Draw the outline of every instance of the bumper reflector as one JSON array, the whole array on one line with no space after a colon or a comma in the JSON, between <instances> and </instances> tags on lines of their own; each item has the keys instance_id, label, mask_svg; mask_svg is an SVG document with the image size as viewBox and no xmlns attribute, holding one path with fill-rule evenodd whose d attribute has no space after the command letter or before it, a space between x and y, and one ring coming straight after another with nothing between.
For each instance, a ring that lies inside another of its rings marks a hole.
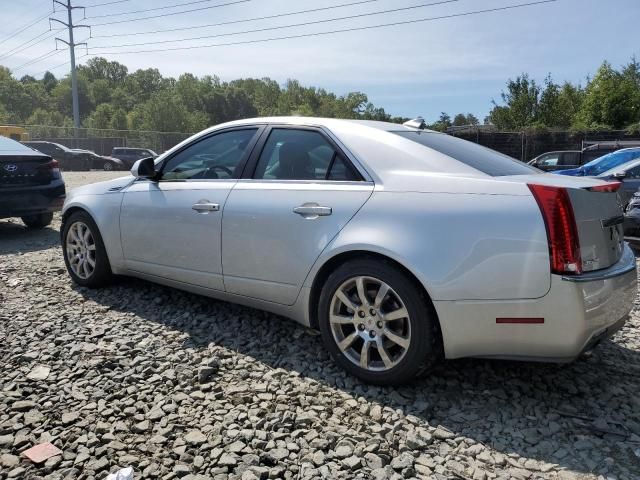
<instances>
[{"instance_id":1,"label":"bumper reflector","mask_svg":"<svg viewBox=\"0 0 640 480\"><path fill-rule=\"evenodd\" d=\"M544 324L544 318L496 318L496 324Z\"/></svg>"}]
</instances>

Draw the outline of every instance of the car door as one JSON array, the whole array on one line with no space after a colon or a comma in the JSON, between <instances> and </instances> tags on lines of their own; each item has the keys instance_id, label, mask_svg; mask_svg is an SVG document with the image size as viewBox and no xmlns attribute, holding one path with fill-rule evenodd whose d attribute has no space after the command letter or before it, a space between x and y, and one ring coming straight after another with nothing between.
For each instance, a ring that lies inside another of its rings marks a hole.
<instances>
[{"instance_id":1,"label":"car door","mask_svg":"<svg viewBox=\"0 0 640 480\"><path fill-rule=\"evenodd\" d=\"M222 231L222 255L225 287L228 292L287 305L293 304L310 269L322 251L347 223L371 195L374 185L364 177L325 131L315 128L274 126L265 131L244 176L233 189L225 206Z\"/></svg>"},{"instance_id":2,"label":"car door","mask_svg":"<svg viewBox=\"0 0 640 480\"><path fill-rule=\"evenodd\" d=\"M163 161L156 181L142 180L136 181L124 192L120 218L121 240L126 267L130 270L216 290L223 290L220 238L222 211L230 191L235 184L249 155L259 135L260 127L250 126L216 132L189 144Z\"/></svg>"},{"instance_id":3,"label":"car door","mask_svg":"<svg viewBox=\"0 0 640 480\"><path fill-rule=\"evenodd\" d=\"M580 152L562 152L560 155L559 164L561 169L571 169L576 168L580 166Z\"/></svg>"}]
</instances>

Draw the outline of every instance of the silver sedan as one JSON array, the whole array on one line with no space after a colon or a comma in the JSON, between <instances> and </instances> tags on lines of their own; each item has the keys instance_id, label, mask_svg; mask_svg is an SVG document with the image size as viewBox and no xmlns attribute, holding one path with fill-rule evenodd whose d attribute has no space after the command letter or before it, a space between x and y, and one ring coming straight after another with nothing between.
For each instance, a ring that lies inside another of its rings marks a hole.
<instances>
[{"instance_id":1,"label":"silver sedan","mask_svg":"<svg viewBox=\"0 0 640 480\"><path fill-rule=\"evenodd\" d=\"M225 123L197 134L155 159L138 160L130 176L79 188L68 195L63 211L62 243L65 261L72 279L81 286L98 287L112 281L114 274L134 276L189 291L274 312L320 330L328 351L342 367L367 382L382 384L404 383L442 358L483 357L569 361L621 327L632 307L636 290L635 258L621 235L623 219L616 192L619 183L547 174L496 152L447 135L425 130L419 121L403 125L378 122L306 118L261 118Z\"/></svg>"}]
</instances>

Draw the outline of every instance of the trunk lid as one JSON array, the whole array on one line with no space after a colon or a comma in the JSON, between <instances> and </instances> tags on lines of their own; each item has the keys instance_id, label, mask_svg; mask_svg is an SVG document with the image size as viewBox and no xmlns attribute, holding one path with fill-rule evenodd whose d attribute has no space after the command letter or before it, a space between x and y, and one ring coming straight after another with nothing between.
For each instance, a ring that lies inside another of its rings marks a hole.
<instances>
[{"instance_id":1,"label":"trunk lid","mask_svg":"<svg viewBox=\"0 0 640 480\"><path fill-rule=\"evenodd\" d=\"M618 262L622 256L624 238L623 227L624 219L622 205L617 192L593 192L586 189L571 188L567 190L574 210L580 245L580 254L584 271L591 271L606 268Z\"/></svg>"},{"instance_id":2,"label":"trunk lid","mask_svg":"<svg viewBox=\"0 0 640 480\"><path fill-rule=\"evenodd\" d=\"M52 161L51 157L40 154L38 155L0 155L0 189L28 186L46 185L53 180L53 170L47 166Z\"/></svg>"},{"instance_id":3,"label":"trunk lid","mask_svg":"<svg viewBox=\"0 0 640 480\"><path fill-rule=\"evenodd\" d=\"M548 174L536 174L520 176L501 177L502 180L565 188L572 206L576 224L579 242L579 249L583 272L592 271L606 268L618 262L622 256L624 243L623 224L624 220L622 203L617 192L595 191L589 189L610 183L590 177L573 177Z\"/></svg>"}]
</instances>

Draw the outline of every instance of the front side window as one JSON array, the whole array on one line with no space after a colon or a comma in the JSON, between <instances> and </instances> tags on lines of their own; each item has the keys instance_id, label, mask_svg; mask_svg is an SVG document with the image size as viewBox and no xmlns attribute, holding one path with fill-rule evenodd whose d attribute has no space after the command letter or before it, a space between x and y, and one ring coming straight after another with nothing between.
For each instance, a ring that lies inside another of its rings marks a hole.
<instances>
[{"instance_id":1,"label":"front side window","mask_svg":"<svg viewBox=\"0 0 640 480\"><path fill-rule=\"evenodd\" d=\"M236 168L241 167L241 163L247 152L247 148L258 129L253 128L220 133L206 138L183 149L167 161L162 170L161 181L200 179L228 179L236 177Z\"/></svg>"},{"instance_id":2,"label":"front side window","mask_svg":"<svg viewBox=\"0 0 640 480\"><path fill-rule=\"evenodd\" d=\"M537 163L538 166L554 166L558 165L559 158L559 154L550 154L540 158L540 159Z\"/></svg>"},{"instance_id":3,"label":"front side window","mask_svg":"<svg viewBox=\"0 0 640 480\"><path fill-rule=\"evenodd\" d=\"M290 129L272 129L260 156L253 179L280 180L315 180L356 181L361 179L354 169L320 132L312 130Z\"/></svg>"}]
</instances>

